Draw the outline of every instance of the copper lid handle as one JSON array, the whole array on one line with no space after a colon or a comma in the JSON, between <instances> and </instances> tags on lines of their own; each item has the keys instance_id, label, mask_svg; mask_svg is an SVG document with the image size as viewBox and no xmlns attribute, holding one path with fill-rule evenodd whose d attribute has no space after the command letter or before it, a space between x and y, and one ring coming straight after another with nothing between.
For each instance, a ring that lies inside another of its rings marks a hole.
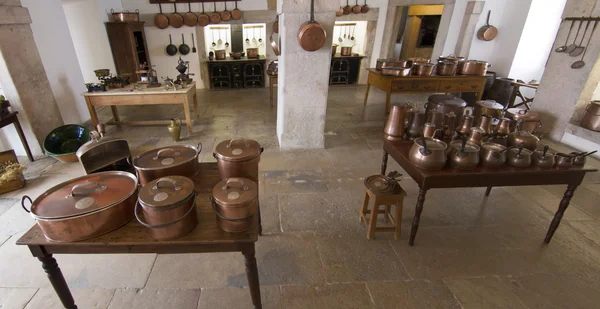
<instances>
[{"instance_id":1,"label":"copper lid handle","mask_svg":"<svg viewBox=\"0 0 600 309\"><path fill-rule=\"evenodd\" d=\"M73 196L80 195L88 195L96 189L105 190L107 187L107 185L103 185L97 182L84 182L74 185L71 189L70 194L66 196L66 198L75 197ZM85 187L88 187L93 186L91 190L87 189L88 190L81 190ZM82 192L76 192L78 191L84 191Z\"/></svg>"},{"instance_id":2,"label":"copper lid handle","mask_svg":"<svg viewBox=\"0 0 600 309\"><path fill-rule=\"evenodd\" d=\"M242 138L240 139L231 139L228 145L227 144L227 148L230 148L234 141L241 141L239 140L243 141L246 148L250 146L249 145L246 139Z\"/></svg>"},{"instance_id":3,"label":"copper lid handle","mask_svg":"<svg viewBox=\"0 0 600 309\"><path fill-rule=\"evenodd\" d=\"M164 153L169 152L173 153L173 155L177 155L178 154L174 149L170 148L166 148L159 150L156 155L153 159L154 160L158 160Z\"/></svg>"},{"instance_id":4,"label":"copper lid handle","mask_svg":"<svg viewBox=\"0 0 600 309\"><path fill-rule=\"evenodd\" d=\"M163 182L171 184L173 189L176 191L178 191L182 189L182 187L172 178L166 177L164 177L157 180L155 185L152 188L152 190L158 190L159 186L159 184Z\"/></svg>"},{"instance_id":5,"label":"copper lid handle","mask_svg":"<svg viewBox=\"0 0 600 309\"><path fill-rule=\"evenodd\" d=\"M244 191L250 190L249 189L249 187L245 185L243 179L239 178L231 177L233 178L229 178L226 183L225 186L222 187L223 190L226 190L230 188L232 186L228 185L233 182L236 182L240 184L241 185L240 188Z\"/></svg>"}]
</instances>

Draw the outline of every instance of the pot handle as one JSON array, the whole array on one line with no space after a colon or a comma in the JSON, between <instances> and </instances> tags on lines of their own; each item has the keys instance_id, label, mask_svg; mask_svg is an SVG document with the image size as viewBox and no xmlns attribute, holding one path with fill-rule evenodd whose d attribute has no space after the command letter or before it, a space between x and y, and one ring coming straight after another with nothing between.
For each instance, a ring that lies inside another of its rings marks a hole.
<instances>
[{"instance_id":1,"label":"pot handle","mask_svg":"<svg viewBox=\"0 0 600 309\"><path fill-rule=\"evenodd\" d=\"M29 200L29 201L31 205L33 204L32 200L29 196L25 195L24 195L21 200L21 205L24 210L28 213L31 213L31 210L26 208L25 204L25 200ZM31 209L31 206L30 207Z\"/></svg>"},{"instance_id":2,"label":"pot handle","mask_svg":"<svg viewBox=\"0 0 600 309\"><path fill-rule=\"evenodd\" d=\"M240 139L231 139L228 145L227 144L227 148L230 148L234 141L240 141L240 140L244 142L245 147L249 147L249 145L246 139L242 138Z\"/></svg>"},{"instance_id":3,"label":"pot handle","mask_svg":"<svg viewBox=\"0 0 600 309\"><path fill-rule=\"evenodd\" d=\"M82 188L87 187L93 186L93 190L92 191L98 188L101 190L105 190L107 187L107 185L104 185L97 182L83 182L85 183L81 183L74 185L71 189L70 194L66 196L68 198L73 197L80 194L76 192L76 191ZM88 189L86 192L81 193L81 195L88 195L91 193Z\"/></svg>"},{"instance_id":4,"label":"pot handle","mask_svg":"<svg viewBox=\"0 0 600 309\"><path fill-rule=\"evenodd\" d=\"M212 196L208 198L210 199L212 208L216 215L221 219L232 222L240 222L247 221L251 219L252 219L253 215L248 216L243 218L235 219L228 218L221 215L216 209L216 204Z\"/></svg>"},{"instance_id":5,"label":"pot handle","mask_svg":"<svg viewBox=\"0 0 600 309\"><path fill-rule=\"evenodd\" d=\"M249 187L245 185L244 184L243 179L235 177L231 177L233 178L229 178L226 183L222 188L224 189L222 190L226 190L232 186L228 185L233 182L236 182L241 184L241 186L240 188L244 191L250 190L249 189Z\"/></svg>"},{"instance_id":6,"label":"pot handle","mask_svg":"<svg viewBox=\"0 0 600 309\"><path fill-rule=\"evenodd\" d=\"M173 178L165 177L164 177L157 180L155 185L152 188L152 190L158 190L159 186L160 183L163 182L170 183L175 191L178 191L182 189L182 188Z\"/></svg>"},{"instance_id":7,"label":"pot handle","mask_svg":"<svg viewBox=\"0 0 600 309\"><path fill-rule=\"evenodd\" d=\"M159 150L156 155L153 159L154 160L158 160L161 156L163 154L170 151L171 152L175 154L176 154L174 150L175 149L169 148L165 148L160 150Z\"/></svg>"},{"instance_id":8,"label":"pot handle","mask_svg":"<svg viewBox=\"0 0 600 309\"><path fill-rule=\"evenodd\" d=\"M138 205L140 204L138 199L135 204L134 213L136 218L139 223L144 226L148 228L162 228L170 226L179 222L186 218L196 207L196 193L194 193L192 206L190 208L183 216L179 218L174 221L168 223L156 225L152 225L145 222L139 217Z\"/></svg>"},{"instance_id":9,"label":"pot handle","mask_svg":"<svg viewBox=\"0 0 600 309\"><path fill-rule=\"evenodd\" d=\"M197 162L200 155L203 148L203 146L201 142L199 142L197 146L197 151L196 160ZM214 152L213 155L214 156L215 156Z\"/></svg>"}]
</instances>

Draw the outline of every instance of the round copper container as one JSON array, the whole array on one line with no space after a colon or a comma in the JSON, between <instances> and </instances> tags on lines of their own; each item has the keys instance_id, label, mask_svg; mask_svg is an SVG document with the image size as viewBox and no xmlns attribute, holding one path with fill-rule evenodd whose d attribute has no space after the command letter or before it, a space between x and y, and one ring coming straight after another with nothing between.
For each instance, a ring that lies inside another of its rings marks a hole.
<instances>
[{"instance_id":1,"label":"round copper container","mask_svg":"<svg viewBox=\"0 0 600 309\"><path fill-rule=\"evenodd\" d=\"M516 131L517 120L524 120L521 129L533 133L540 127L540 114L534 111L516 108L509 108L506 115L516 121L511 124L511 131Z\"/></svg>"},{"instance_id":2,"label":"round copper container","mask_svg":"<svg viewBox=\"0 0 600 309\"><path fill-rule=\"evenodd\" d=\"M120 227L132 219L135 205L137 186L137 179L132 173L116 171L110 171L91 174L64 182L51 188L34 200L29 211L24 204L24 200L31 200L27 195L22 198L22 207L35 218L45 236L50 240L60 242L71 242L90 238L104 234Z\"/></svg>"},{"instance_id":3,"label":"round copper container","mask_svg":"<svg viewBox=\"0 0 600 309\"><path fill-rule=\"evenodd\" d=\"M140 178L140 184L144 185L153 180L163 177L176 175L191 178L196 176L199 168L198 157L202 149L202 145L200 143L197 148L190 145L176 145L159 148L148 151L136 156L133 160L133 164Z\"/></svg>"},{"instance_id":4,"label":"round copper container","mask_svg":"<svg viewBox=\"0 0 600 309\"><path fill-rule=\"evenodd\" d=\"M217 223L220 228L227 232L243 232L248 230L252 225L252 219L258 208L258 190L257 183L247 178L228 178L219 182L214 188L212 194L212 206L217 216Z\"/></svg>"},{"instance_id":5,"label":"round copper container","mask_svg":"<svg viewBox=\"0 0 600 309\"><path fill-rule=\"evenodd\" d=\"M395 194L399 191L400 187L397 181L388 177L384 175L374 175L367 177L364 181L365 186L375 194Z\"/></svg>"},{"instance_id":6,"label":"round copper container","mask_svg":"<svg viewBox=\"0 0 600 309\"><path fill-rule=\"evenodd\" d=\"M138 220L141 224L149 228L148 231L152 237L158 240L166 240L178 238L188 233L193 230L197 223L197 216L195 204L196 197L196 193L194 189L194 183L191 179L181 176L170 176L157 179L148 183L148 185L140 189L139 198L139 203L142 208L143 217L140 216L137 208L135 213Z\"/></svg>"},{"instance_id":7,"label":"round copper container","mask_svg":"<svg viewBox=\"0 0 600 309\"><path fill-rule=\"evenodd\" d=\"M248 178L258 183L258 165L260 161L260 155L264 150L257 141L246 139L233 139L223 141L217 145L213 154L217 161L219 172L222 179L233 177L239 177Z\"/></svg>"}]
</instances>

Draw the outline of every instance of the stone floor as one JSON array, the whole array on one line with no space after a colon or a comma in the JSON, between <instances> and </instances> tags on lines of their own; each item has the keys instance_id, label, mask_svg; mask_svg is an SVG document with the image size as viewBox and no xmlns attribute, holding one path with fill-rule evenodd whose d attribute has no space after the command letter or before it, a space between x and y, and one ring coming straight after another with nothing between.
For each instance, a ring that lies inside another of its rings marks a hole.
<instances>
[{"instance_id":1,"label":"stone floor","mask_svg":"<svg viewBox=\"0 0 600 309\"><path fill-rule=\"evenodd\" d=\"M219 141L235 137L247 137L259 141L265 148L260 167L261 200L265 235L257 242L257 255L264 308L466 308L598 308L600 299L600 176L591 174L577 192L550 246L542 245L542 239L565 188L559 186L509 188L495 188L489 198L484 198L484 189L431 190L427 198L415 247L408 247L407 240L418 188L410 178L404 177L400 183L410 196L405 200L402 238L398 241L385 234L378 234L375 240L366 240L366 229L357 221L364 177L378 173L380 164L384 95L375 89L366 108L361 104L365 87L331 87L327 114L326 150L280 152L275 134L276 111L269 107L267 89L235 91L199 91L201 117L195 122L195 132L180 143L204 143L203 161L213 161L210 149ZM251 308L242 256L238 254L207 254L163 255L146 254L142 255L58 255L57 259L80 308L203 308ZM35 221L19 207L19 199L24 193L36 197L52 185L83 174L78 163L66 164L45 157L29 165L26 174L29 184L23 189L0 196L0 308L61 308L60 304L49 284L39 262L23 247L16 247L15 242ZM128 138L132 151L137 152L171 143L166 127L111 127L108 135ZM151 118L158 114L165 118L182 115L181 109L172 105L137 108L120 108L122 115L137 118ZM424 98L395 96L393 101L420 100ZM396 163L390 162L389 170L400 170ZM107 121L108 113L104 109L100 118ZM564 146L552 143L554 148L564 150Z\"/></svg>"}]
</instances>

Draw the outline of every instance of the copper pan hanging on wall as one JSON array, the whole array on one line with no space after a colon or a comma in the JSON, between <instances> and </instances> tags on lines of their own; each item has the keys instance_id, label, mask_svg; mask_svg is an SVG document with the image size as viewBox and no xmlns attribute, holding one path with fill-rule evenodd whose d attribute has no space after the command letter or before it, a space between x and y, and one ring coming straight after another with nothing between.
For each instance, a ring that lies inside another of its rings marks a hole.
<instances>
[{"instance_id":1,"label":"copper pan hanging on wall","mask_svg":"<svg viewBox=\"0 0 600 309\"><path fill-rule=\"evenodd\" d=\"M311 0L311 16L310 20L304 23L300 28L298 35L298 40L300 45L304 50L309 51L315 51L320 49L324 45L326 37L326 32L323 27L319 23L315 21L314 16L314 0Z\"/></svg>"}]
</instances>

